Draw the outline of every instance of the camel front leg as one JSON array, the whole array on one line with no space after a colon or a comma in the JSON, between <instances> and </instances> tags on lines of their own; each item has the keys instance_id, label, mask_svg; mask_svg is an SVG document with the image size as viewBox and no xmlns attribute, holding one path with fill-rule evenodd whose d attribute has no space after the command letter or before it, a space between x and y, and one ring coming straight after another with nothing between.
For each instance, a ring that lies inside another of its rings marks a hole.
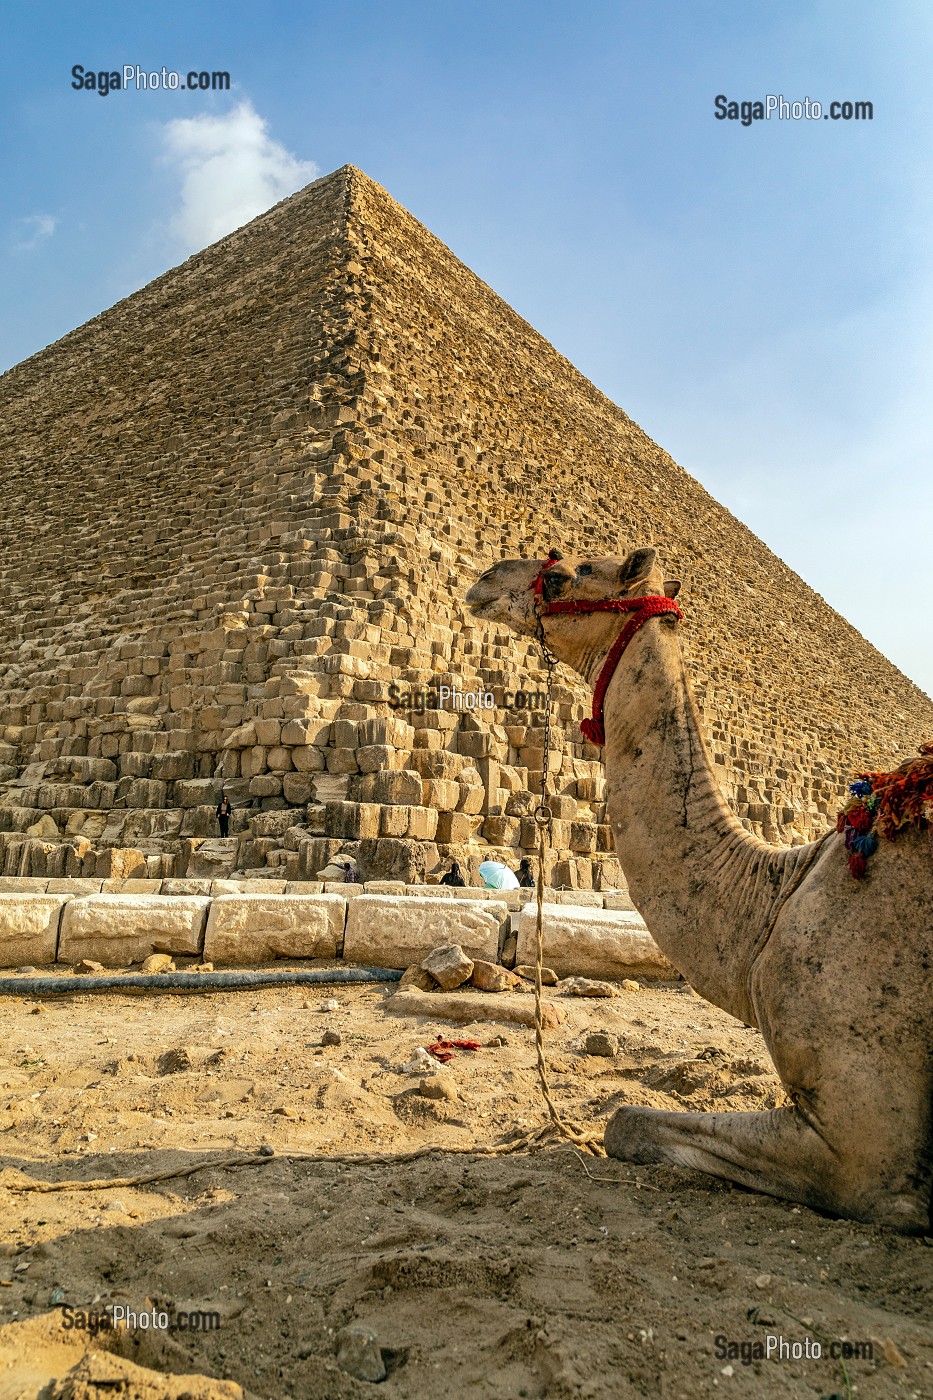
<instances>
[{"instance_id":1,"label":"camel front leg","mask_svg":"<svg viewBox=\"0 0 933 1400\"><path fill-rule=\"evenodd\" d=\"M842 1160L793 1106L765 1112L731 1113L672 1112L625 1105L612 1116L604 1132L607 1155L631 1162L686 1167L747 1186L755 1191L803 1203L809 1207L871 1223L886 1224L905 1232L923 1233L930 1227L929 1199L910 1190L891 1190L883 1181L866 1179L857 1162Z\"/></svg>"}]
</instances>

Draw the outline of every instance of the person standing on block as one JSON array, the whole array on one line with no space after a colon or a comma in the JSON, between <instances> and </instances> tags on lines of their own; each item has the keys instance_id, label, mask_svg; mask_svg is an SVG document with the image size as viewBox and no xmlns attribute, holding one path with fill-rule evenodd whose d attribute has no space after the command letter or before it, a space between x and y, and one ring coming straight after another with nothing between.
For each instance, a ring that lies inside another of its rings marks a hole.
<instances>
[{"instance_id":1,"label":"person standing on block","mask_svg":"<svg viewBox=\"0 0 933 1400\"><path fill-rule=\"evenodd\" d=\"M232 805L228 797L224 794L216 809L216 814L219 824L221 837L225 839L228 835L230 814L232 810Z\"/></svg>"}]
</instances>

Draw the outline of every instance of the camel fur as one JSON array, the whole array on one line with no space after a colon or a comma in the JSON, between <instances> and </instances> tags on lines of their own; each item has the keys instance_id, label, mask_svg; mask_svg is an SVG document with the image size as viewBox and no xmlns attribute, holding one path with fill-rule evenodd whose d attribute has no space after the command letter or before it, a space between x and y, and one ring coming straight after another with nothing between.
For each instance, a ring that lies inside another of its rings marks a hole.
<instances>
[{"instance_id":1,"label":"camel fur","mask_svg":"<svg viewBox=\"0 0 933 1400\"><path fill-rule=\"evenodd\" d=\"M832 832L806 847L773 847L745 831L719 790L684 663L674 616L648 620L626 648L604 698L607 814L632 898L657 942L700 995L762 1033L791 1104L771 1112L695 1114L622 1106L606 1124L606 1152L628 1161L686 1166L827 1212L912 1233L930 1231L933 1175L933 863L928 832L910 826L892 843L883 840L864 881L851 878L842 836ZM503 560L485 572L467 594L468 607L480 619L506 623L523 636L543 636L553 654L593 684L625 617L614 613L538 616L555 599L604 599L676 592L678 584L665 581L653 549L639 549L622 558L563 559L548 566L539 600L531 588L540 566L535 560Z\"/></svg>"}]
</instances>

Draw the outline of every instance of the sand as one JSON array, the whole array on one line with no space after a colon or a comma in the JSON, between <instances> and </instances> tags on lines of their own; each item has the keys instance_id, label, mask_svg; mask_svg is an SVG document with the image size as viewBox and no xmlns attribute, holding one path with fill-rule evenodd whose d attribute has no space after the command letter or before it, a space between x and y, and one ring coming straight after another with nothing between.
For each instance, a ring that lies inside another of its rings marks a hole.
<instances>
[{"instance_id":1,"label":"sand","mask_svg":"<svg viewBox=\"0 0 933 1400\"><path fill-rule=\"evenodd\" d=\"M542 1122L531 1029L516 1024L387 1014L384 988L321 987L211 993L4 998L0 1083L0 1398L170 1395L285 1397L606 1397L933 1397L933 1250L930 1242L812 1213L690 1172L582 1158L569 1147L488 1157L477 1151ZM594 1129L622 1102L707 1110L772 1107L784 1098L759 1036L680 986L631 991L610 1000L554 996L566 1019L546 1037L554 1095L563 1112ZM227 1156L252 1160L264 1146L276 1155L148 1185L40 1194L14 1190L25 1180L133 1176ZM98 1332L63 1326L108 1305L191 1315L213 1330ZM361 1380L337 1366L337 1335L351 1323L370 1328L386 1379ZM402 1067L439 1035L482 1042L478 1052L461 1051L427 1085ZM840 1362L811 1353L841 1339L871 1346L874 1355ZM581 1038L599 1028L620 1038L614 1059L583 1053ZM811 1351L799 1359L751 1359L769 1336ZM430 1144L456 1150L404 1161L401 1155ZM218 1379L183 1383L150 1372ZM335 1163L346 1152L369 1160ZM329 1029L342 1043L321 1046Z\"/></svg>"}]
</instances>

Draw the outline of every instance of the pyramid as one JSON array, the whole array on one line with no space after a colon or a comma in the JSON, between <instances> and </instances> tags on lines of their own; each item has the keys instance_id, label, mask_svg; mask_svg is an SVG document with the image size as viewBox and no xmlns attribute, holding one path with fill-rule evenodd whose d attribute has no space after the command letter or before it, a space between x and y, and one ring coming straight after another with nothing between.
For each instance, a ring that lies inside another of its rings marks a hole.
<instances>
[{"instance_id":1,"label":"pyramid","mask_svg":"<svg viewBox=\"0 0 933 1400\"><path fill-rule=\"evenodd\" d=\"M355 856L365 877L422 879L450 856L474 866L493 852L513 863L534 845L532 813L541 779L543 671L535 645L470 619L462 598L478 572L503 555L541 556L550 546L594 556L654 542L669 570L684 579L685 647L723 788L745 825L772 840L798 843L828 825L852 768L899 763L933 730L933 704L388 194L348 166L315 183L13 369L0 379L4 609L0 621L0 862L4 875L162 877L237 871L309 880L339 851ZM622 879L605 817L603 765L577 728L589 701L583 685L561 667L555 692L554 883L608 889ZM230 840L217 843L214 810L222 789L235 803ZM466 708L474 694L493 698L493 708Z\"/></svg>"}]
</instances>

